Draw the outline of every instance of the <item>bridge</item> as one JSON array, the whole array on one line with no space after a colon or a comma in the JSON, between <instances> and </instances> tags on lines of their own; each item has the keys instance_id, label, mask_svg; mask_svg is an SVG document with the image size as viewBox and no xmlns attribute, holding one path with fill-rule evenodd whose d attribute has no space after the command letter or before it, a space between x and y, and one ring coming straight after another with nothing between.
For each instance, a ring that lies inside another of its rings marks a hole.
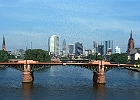
<instances>
[{"instance_id":1,"label":"bridge","mask_svg":"<svg viewBox=\"0 0 140 100\"><path fill-rule=\"evenodd\" d=\"M93 71L93 82L102 84L106 83L105 76L105 72L110 69L112 68L119 67L134 67L134 65L130 64L112 64L109 62L104 61L100 60L96 61L78 60L64 60L56 62L41 62L30 60L21 60L23 61L11 62L6 62L0 63L1 66L4 66L14 68L23 72L22 82L24 83L25 82L32 82L34 81L34 77L33 72L36 70L43 68L47 66L51 66L64 65L62 66L68 65L77 66L89 69L89 70Z\"/></svg>"}]
</instances>

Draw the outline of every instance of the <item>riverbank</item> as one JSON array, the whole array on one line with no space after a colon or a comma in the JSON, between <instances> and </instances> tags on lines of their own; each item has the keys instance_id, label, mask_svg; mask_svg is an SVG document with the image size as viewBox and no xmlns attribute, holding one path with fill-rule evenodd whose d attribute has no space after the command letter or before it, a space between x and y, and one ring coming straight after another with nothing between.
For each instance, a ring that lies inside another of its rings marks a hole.
<instances>
[{"instance_id":1,"label":"riverbank","mask_svg":"<svg viewBox=\"0 0 140 100\"><path fill-rule=\"evenodd\" d=\"M131 67L130 68L126 68L126 69L138 72L140 72L140 67L134 67L136 68Z\"/></svg>"},{"instance_id":2,"label":"riverbank","mask_svg":"<svg viewBox=\"0 0 140 100\"><path fill-rule=\"evenodd\" d=\"M5 68L5 66L1 65L0 64L0 68Z\"/></svg>"}]
</instances>

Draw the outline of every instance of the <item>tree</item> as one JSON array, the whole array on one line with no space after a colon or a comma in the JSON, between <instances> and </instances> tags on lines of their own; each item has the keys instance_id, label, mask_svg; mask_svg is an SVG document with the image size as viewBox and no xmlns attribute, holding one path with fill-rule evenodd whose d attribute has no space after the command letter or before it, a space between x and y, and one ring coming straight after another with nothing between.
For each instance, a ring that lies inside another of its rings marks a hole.
<instances>
[{"instance_id":1,"label":"tree","mask_svg":"<svg viewBox=\"0 0 140 100\"><path fill-rule=\"evenodd\" d=\"M89 54L87 57L87 59L91 60L95 60L96 56L95 58L95 55Z\"/></svg>"},{"instance_id":2,"label":"tree","mask_svg":"<svg viewBox=\"0 0 140 100\"><path fill-rule=\"evenodd\" d=\"M0 62L8 62L9 60L9 56L8 58L9 55L7 51L1 50L0 51Z\"/></svg>"},{"instance_id":3,"label":"tree","mask_svg":"<svg viewBox=\"0 0 140 100\"><path fill-rule=\"evenodd\" d=\"M41 49L29 49L25 51L25 55L24 56L25 60L33 60L41 62L45 62L50 61L50 59L49 52L47 51L45 51Z\"/></svg>"},{"instance_id":4,"label":"tree","mask_svg":"<svg viewBox=\"0 0 140 100\"><path fill-rule=\"evenodd\" d=\"M118 54L112 54L110 57L110 62L123 63L127 63L128 61L128 55L125 53L120 53L122 54L116 53Z\"/></svg>"},{"instance_id":5,"label":"tree","mask_svg":"<svg viewBox=\"0 0 140 100\"><path fill-rule=\"evenodd\" d=\"M103 60L103 59L102 55L98 55L94 54L96 55L89 54L87 57L87 59L92 60Z\"/></svg>"}]
</instances>

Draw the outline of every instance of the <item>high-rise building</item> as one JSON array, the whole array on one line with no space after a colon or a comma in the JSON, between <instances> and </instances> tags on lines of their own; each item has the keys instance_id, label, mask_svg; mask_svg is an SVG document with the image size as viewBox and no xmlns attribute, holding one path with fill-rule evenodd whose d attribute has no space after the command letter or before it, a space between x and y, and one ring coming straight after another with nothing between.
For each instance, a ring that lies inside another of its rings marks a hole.
<instances>
[{"instance_id":1,"label":"high-rise building","mask_svg":"<svg viewBox=\"0 0 140 100\"><path fill-rule=\"evenodd\" d=\"M92 54L92 50L88 49L85 49L85 56L89 56L87 55Z\"/></svg>"},{"instance_id":2,"label":"high-rise building","mask_svg":"<svg viewBox=\"0 0 140 100\"><path fill-rule=\"evenodd\" d=\"M132 37L132 31L131 31L129 40L128 41L127 53L130 54L133 52L130 52L134 50L134 39Z\"/></svg>"},{"instance_id":3,"label":"high-rise building","mask_svg":"<svg viewBox=\"0 0 140 100\"><path fill-rule=\"evenodd\" d=\"M74 54L74 45L73 44L69 44L68 47L68 54L70 55Z\"/></svg>"},{"instance_id":4,"label":"high-rise building","mask_svg":"<svg viewBox=\"0 0 140 100\"><path fill-rule=\"evenodd\" d=\"M93 41L93 52L94 54L98 52L98 48L97 50L98 47L98 43L97 45L96 41Z\"/></svg>"},{"instance_id":5,"label":"high-rise building","mask_svg":"<svg viewBox=\"0 0 140 100\"><path fill-rule=\"evenodd\" d=\"M3 41L2 46L2 50L5 50L6 52L6 48L4 35L3 36Z\"/></svg>"},{"instance_id":6,"label":"high-rise building","mask_svg":"<svg viewBox=\"0 0 140 100\"><path fill-rule=\"evenodd\" d=\"M48 48L49 52L55 56L59 56L60 54L60 43L59 36L53 35L49 38L48 44Z\"/></svg>"},{"instance_id":7,"label":"high-rise building","mask_svg":"<svg viewBox=\"0 0 140 100\"><path fill-rule=\"evenodd\" d=\"M66 55L67 53L66 43L65 39L63 40L62 49L63 55Z\"/></svg>"},{"instance_id":8,"label":"high-rise building","mask_svg":"<svg viewBox=\"0 0 140 100\"><path fill-rule=\"evenodd\" d=\"M104 54L105 56L108 52L108 49L112 54L113 52L113 40L108 40L110 41L105 41L103 42L104 48Z\"/></svg>"},{"instance_id":9,"label":"high-rise building","mask_svg":"<svg viewBox=\"0 0 140 100\"><path fill-rule=\"evenodd\" d=\"M115 53L119 53L120 55L121 52L119 47L117 46L116 45L115 52Z\"/></svg>"},{"instance_id":10,"label":"high-rise building","mask_svg":"<svg viewBox=\"0 0 140 100\"><path fill-rule=\"evenodd\" d=\"M104 53L104 45L100 44L102 45L98 45L98 54L99 52L102 56Z\"/></svg>"},{"instance_id":11,"label":"high-rise building","mask_svg":"<svg viewBox=\"0 0 140 100\"><path fill-rule=\"evenodd\" d=\"M78 42L76 43L75 44L75 55L78 56L83 54L83 47L82 43Z\"/></svg>"}]
</instances>

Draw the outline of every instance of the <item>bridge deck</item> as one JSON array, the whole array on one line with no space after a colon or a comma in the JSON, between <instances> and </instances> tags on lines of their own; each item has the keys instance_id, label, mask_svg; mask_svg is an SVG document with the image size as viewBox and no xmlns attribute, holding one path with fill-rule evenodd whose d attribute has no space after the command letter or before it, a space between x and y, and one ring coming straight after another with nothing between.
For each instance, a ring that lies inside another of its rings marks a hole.
<instances>
[{"instance_id":1,"label":"bridge deck","mask_svg":"<svg viewBox=\"0 0 140 100\"><path fill-rule=\"evenodd\" d=\"M82 63L77 62L79 63L73 62L65 62L67 63L59 62L54 62L56 63L52 62L38 62L34 63L30 62L32 63L27 63L29 65L80 65L93 66L97 66L100 64L96 62L89 63L91 62L87 63L83 63L81 62ZM132 64L116 64L104 63L103 66L109 66L107 67L111 66L122 67L134 67L134 65ZM4 62L0 63L0 65L23 65L27 64L25 63L11 62L10 62Z\"/></svg>"}]
</instances>

